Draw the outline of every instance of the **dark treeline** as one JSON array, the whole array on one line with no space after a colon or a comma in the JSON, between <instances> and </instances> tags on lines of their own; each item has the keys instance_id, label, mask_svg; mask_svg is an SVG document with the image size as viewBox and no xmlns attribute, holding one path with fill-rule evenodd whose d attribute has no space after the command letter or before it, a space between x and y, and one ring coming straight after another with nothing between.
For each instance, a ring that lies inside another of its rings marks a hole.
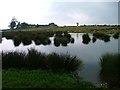
<instances>
[{"instance_id":1,"label":"dark treeline","mask_svg":"<svg viewBox=\"0 0 120 90\"><path fill-rule=\"evenodd\" d=\"M41 28L48 27L57 27L57 25L53 23L49 23L48 25L44 25L34 24L29 24L25 22L21 23L19 22L17 26L17 30L18 29L30 28L41 27Z\"/></svg>"},{"instance_id":2,"label":"dark treeline","mask_svg":"<svg viewBox=\"0 0 120 90\"><path fill-rule=\"evenodd\" d=\"M95 24L91 25L87 25L83 24L85 25L79 25L81 26L85 26L83 27L88 26L94 27L95 26L106 27L104 26L109 27L120 27L120 25L111 25L103 24L105 25L100 24L96 25L97 24L93 25Z\"/></svg>"}]
</instances>

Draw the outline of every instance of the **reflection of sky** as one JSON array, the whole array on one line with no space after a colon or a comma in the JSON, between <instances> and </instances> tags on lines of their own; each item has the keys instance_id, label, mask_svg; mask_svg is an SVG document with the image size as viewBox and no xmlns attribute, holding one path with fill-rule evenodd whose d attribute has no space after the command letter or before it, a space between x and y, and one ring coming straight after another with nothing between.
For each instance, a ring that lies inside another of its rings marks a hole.
<instances>
[{"instance_id":1,"label":"reflection of sky","mask_svg":"<svg viewBox=\"0 0 120 90\"><path fill-rule=\"evenodd\" d=\"M2 50L5 51L12 51L27 52L27 50L31 48L35 48L37 50L41 52L49 53L53 52L62 53L67 53L73 55L74 55L81 58L83 61L84 66L83 67L83 71L79 72L80 76L85 77L87 81L88 80L89 80L95 83L98 83L99 80L98 80L97 76L100 69L99 64L98 66L99 62L99 59L102 54L109 52L118 52L118 40L116 40L111 37L111 41L106 43L104 41L96 39L98 40L93 44L91 39L90 43L87 45L82 43L82 35L84 34L80 33L71 33L72 37L74 37L75 41L75 43L73 44L69 43L67 47L59 46L61 47L55 47L53 41L52 42L50 45L45 45L47 46L41 45L35 45L34 41L33 40L31 45L24 46L21 42L21 44L19 46L15 47L12 40L5 40L7 39L3 38L2 44L0 44L0 48L2 45ZM53 40L52 36L50 39ZM92 39L92 36L89 37Z\"/></svg>"}]
</instances>

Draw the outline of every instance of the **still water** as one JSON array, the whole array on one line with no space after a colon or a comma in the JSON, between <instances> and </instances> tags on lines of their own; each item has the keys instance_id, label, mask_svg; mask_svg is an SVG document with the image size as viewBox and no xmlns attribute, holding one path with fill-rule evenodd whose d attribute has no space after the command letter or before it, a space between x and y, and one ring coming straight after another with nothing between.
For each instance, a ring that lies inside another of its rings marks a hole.
<instances>
[{"instance_id":1,"label":"still water","mask_svg":"<svg viewBox=\"0 0 120 90\"><path fill-rule=\"evenodd\" d=\"M60 46L58 47L54 46L54 40L53 42L54 37L50 37L51 42L52 41L50 45L45 45L47 46L41 45L35 45L35 43L33 40L32 43L29 45L23 45L23 43L22 42L19 46L15 46L13 42L13 40L9 39L7 40L6 38L2 38L2 43L0 43L0 53L1 51L6 52L16 51L21 52L27 52L29 48L34 48L39 51L41 52L48 53L54 52L59 53L66 53L77 56L79 58L83 61L83 66L82 70L78 70L78 75L83 78L83 80L89 81L94 83L95 84L99 84L100 82L99 78L100 68L100 63L99 65L100 61L99 58L105 53L111 52L110 53L118 52L118 39L113 39L115 38L110 37L110 41L109 42L105 42L101 40L97 39L96 42L93 43L91 39L91 41L87 44L82 43L82 37L83 33L70 33L71 35L74 39L75 40L74 43L70 43L66 46ZM92 34L89 34L90 38L92 39Z\"/></svg>"}]
</instances>

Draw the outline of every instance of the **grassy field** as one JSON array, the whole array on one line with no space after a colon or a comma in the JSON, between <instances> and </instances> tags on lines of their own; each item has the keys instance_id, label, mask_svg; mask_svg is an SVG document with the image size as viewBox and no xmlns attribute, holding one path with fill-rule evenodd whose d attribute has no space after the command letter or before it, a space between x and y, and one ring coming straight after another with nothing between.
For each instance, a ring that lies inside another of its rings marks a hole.
<instances>
[{"instance_id":1,"label":"grassy field","mask_svg":"<svg viewBox=\"0 0 120 90\"><path fill-rule=\"evenodd\" d=\"M42 31L49 32L53 31L51 32L56 31L54 32L59 31L75 32L88 33L100 32L101 33L108 33L106 34L111 33L119 32L118 31L119 28L116 26L117 27L107 26L77 26L79 27L75 26L65 26L61 27L55 27L41 28L36 28L22 29L18 29L14 31ZM6 30L4 31L8 31L10 30Z\"/></svg>"},{"instance_id":2,"label":"grassy field","mask_svg":"<svg viewBox=\"0 0 120 90\"><path fill-rule=\"evenodd\" d=\"M9 69L7 70L3 70L3 75L2 80L3 88L93 88L95 87L92 83L83 81L79 82L78 81L74 75L70 73L54 73L50 71L42 70L38 69L40 70L23 70L13 69Z\"/></svg>"}]
</instances>

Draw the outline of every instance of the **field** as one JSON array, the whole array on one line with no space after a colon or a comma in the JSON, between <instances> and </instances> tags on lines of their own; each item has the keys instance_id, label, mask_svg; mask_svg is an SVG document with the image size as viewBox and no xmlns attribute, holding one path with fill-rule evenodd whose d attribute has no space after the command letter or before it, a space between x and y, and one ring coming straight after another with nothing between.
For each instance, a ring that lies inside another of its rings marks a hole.
<instances>
[{"instance_id":1,"label":"field","mask_svg":"<svg viewBox=\"0 0 120 90\"><path fill-rule=\"evenodd\" d=\"M53 31L61 31L74 32L89 33L99 32L102 33L113 33L118 32L119 28L116 26L62 26L60 27L54 27L40 28L35 28L21 29L17 29L14 31L44 31L48 32ZM7 30L3 30L6 31L11 31L9 29Z\"/></svg>"}]
</instances>

